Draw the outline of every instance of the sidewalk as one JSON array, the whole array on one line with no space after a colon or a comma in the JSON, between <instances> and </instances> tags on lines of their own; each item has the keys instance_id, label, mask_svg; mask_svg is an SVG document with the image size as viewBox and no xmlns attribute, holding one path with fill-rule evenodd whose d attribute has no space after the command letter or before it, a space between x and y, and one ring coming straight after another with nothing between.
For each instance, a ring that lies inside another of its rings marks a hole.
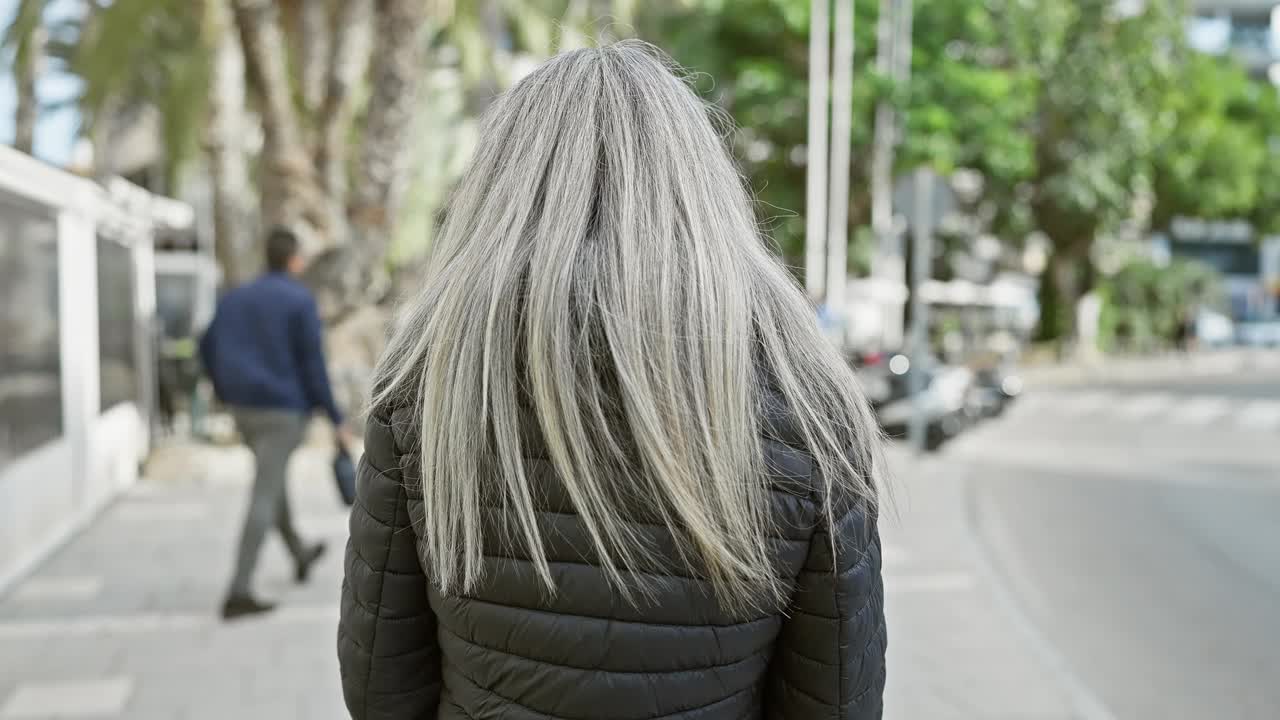
<instances>
[{"instance_id":1,"label":"sidewalk","mask_svg":"<svg viewBox=\"0 0 1280 720\"><path fill-rule=\"evenodd\" d=\"M131 720L274 719L322 720L346 717L339 690L335 633L342 550L346 535L345 512L338 502L323 450L307 449L294 458L291 488L296 520L304 537L324 539L330 548L307 587L293 586L291 565L278 538L267 541L256 577L261 594L281 601L281 608L264 619L224 626L215 617L230 574L252 460L244 449L188 446L160 449L149 468L147 479L112 505L86 531L0 601L0 718L127 718Z\"/></svg>"},{"instance_id":2,"label":"sidewalk","mask_svg":"<svg viewBox=\"0 0 1280 720\"><path fill-rule=\"evenodd\" d=\"M281 600L281 608L264 619L224 626L215 613L228 579L251 460L243 449L188 446L161 449L149 467L148 479L115 503L84 533L0 602L0 719L86 718L143 720L268 719L326 720L346 717L340 695L335 654L335 629L346 516L329 481L326 452L313 448L300 453L292 469L291 488L300 527L307 536L326 539L331 549L308 587L293 586L286 556L277 539L267 542L257 584L263 595ZM1081 717L1057 677L1015 628L990 585L966 532L962 484L944 455L918 461L894 449L898 519L888 516L882 521L890 625L888 720Z\"/></svg>"},{"instance_id":3,"label":"sidewalk","mask_svg":"<svg viewBox=\"0 0 1280 720\"><path fill-rule=\"evenodd\" d=\"M890 453L894 492L893 504L882 511L881 526L889 635L889 659L885 720L1013 720L1101 720L1071 688L1070 681L1055 670L1052 656L1044 653L1033 634L1023 627L970 535L962 466L945 453L918 458L910 455L902 445L893 446Z\"/></svg>"}]
</instances>

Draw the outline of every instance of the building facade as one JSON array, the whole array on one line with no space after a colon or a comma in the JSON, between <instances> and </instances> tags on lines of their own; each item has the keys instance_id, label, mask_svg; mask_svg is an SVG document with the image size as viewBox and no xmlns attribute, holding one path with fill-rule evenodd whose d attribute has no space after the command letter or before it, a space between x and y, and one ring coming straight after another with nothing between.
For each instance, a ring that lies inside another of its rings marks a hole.
<instances>
[{"instance_id":1,"label":"building facade","mask_svg":"<svg viewBox=\"0 0 1280 720\"><path fill-rule=\"evenodd\" d=\"M154 391L155 273L151 240L158 226L191 223L190 208L140 191L112 192L102 185L54 168L10 148L0 146L0 592L86 522L120 490L135 481L149 445Z\"/></svg>"},{"instance_id":2,"label":"building facade","mask_svg":"<svg viewBox=\"0 0 1280 720\"><path fill-rule=\"evenodd\" d=\"M1187 30L1192 45L1203 52L1235 55L1255 76L1268 78L1280 85L1280 13L1276 10L1280 5L1276 0L1193 0L1193 17Z\"/></svg>"}]
</instances>

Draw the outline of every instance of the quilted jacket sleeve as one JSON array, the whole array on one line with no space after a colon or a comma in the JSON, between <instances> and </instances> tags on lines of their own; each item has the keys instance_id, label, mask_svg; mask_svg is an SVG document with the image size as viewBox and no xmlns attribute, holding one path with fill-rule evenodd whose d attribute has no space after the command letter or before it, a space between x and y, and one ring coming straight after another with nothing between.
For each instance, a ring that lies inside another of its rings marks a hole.
<instances>
[{"instance_id":1,"label":"quilted jacket sleeve","mask_svg":"<svg viewBox=\"0 0 1280 720\"><path fill-rule=\"evenodd\" d=\"M881 718L887 641L881 568L881 549L874 508L853 502L837 504L834 521L822 520L814 536L771 664L770 717L779 720L868 720ZM831 535L835 534L835 555L833 559Z\"/></svg>"},{"instance_id":2,"label":"quilted jacket sleeve","mask_svg":"<svg viewBox=\"0 0 1280 720\"><path fill-rule=\"evenodd\" d=\"M350 537L346 551L338 641L338 649L344 697L353 720L435 719L442 689L436 619L428 603L426 579L418 559L400 469L400 459L388 422L374 417L368 421L365 452L357 476L357 498L350 516Z\"/></svg>"}]
</instances>

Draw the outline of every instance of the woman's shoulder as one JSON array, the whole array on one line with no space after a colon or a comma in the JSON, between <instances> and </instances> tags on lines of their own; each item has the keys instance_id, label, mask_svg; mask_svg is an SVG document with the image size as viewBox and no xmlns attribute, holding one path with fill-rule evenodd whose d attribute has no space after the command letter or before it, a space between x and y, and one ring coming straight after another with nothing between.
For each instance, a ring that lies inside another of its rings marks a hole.
<instances>
[{"instance_id":1,"label":"woman's shoulder","mask_svg":"<svg viewBox=\"0 0 1280 720\"><path fill-rule=\"evenodd\" d=\"M769 475L774 489L810 499L817 499L822 493L815 457L809 449L801 423L784 396L773 388L766 388L761 398L760 428L765 469Z\"/></svg>"},{"instance_id":2,"label":"woman's shoulder","mask_svg":"<svg viewBox=\"0 0 1280 720\"><path fill-rule=\"evenodd\" d=\"M392 467L401 465L405 455L412 453L418 444L419 425L416 412L406 404L392 406L377 406L370 408L366 416L365 427L365 443L364 452L375 464L382 463L381 467Z\"/></svg>"},{"instance_id":3,"label":"woman's shoulder","mask_svg":"<svg viewBox=\"0 0 1280 720\"><path fill-rule=\"evenodd\" d=\"M838 482L830 489L823 478L822 467L841 468L862 474L876 455L873 447L869 452L864 444L868 442L878 442L878 438L861 436L854 428L834 427L814 430L827 434L845 447L847 464L838 459L832 459L824 466L810 447L809 436L799 415L782 392L768 385L761 397L761 429L766 468L774 480L775 487L781 486L794 493L803 494L815 500L822 500L830 490L837 500L849 494L852 502L861 502L863 494L849 492L850 484Z\"/></svg>"}]
</instances>

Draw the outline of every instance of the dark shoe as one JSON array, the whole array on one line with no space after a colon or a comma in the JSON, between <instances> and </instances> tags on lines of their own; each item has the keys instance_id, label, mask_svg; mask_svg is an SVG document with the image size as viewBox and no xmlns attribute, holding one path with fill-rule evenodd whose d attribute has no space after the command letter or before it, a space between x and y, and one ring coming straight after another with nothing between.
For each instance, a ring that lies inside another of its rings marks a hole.
<instances>
[{"instance_id":1,"label":"dark shoe","mask_svg":"<svg viewBox=\"0 0 1280 720\"><path fill-rule=\"evenodd\" d=\"M227 598L222 607L222 618L227 621L266 613L272 611L276 606L272 603L267 603L259 601L251 596L231 596Z\"/></svg>"},{"instance_id":2,"label":"dark shoe","mask_svg":"<svg viewBox=\"0 0 1280 720\"><path fill-rule=\"evenodd\" d=\"M305 551L302 558L298 562L296 568L296 582L303 583L307 582L312 568L315 564L324 554L326 550L326 545L322 542L318 542Z\"/></svg>"}]
</instances>

